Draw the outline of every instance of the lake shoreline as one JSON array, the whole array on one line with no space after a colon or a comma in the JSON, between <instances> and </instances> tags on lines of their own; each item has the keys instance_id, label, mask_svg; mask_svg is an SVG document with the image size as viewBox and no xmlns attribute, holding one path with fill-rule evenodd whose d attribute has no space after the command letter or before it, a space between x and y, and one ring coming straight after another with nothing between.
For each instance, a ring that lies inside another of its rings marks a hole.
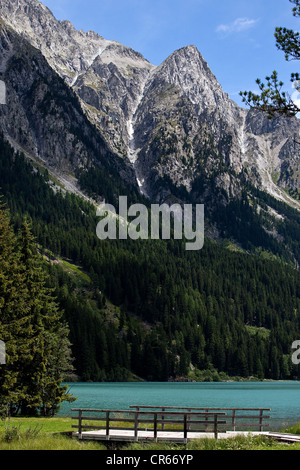
<instances>
[{"instance_id":1,"label":"lake shoreline","mask_svg":"<svg viewBox=\"0 0 300 470\"><path fill-rule=\"evenodd\" d=\"M270 425L274 431L300 422L299 400L300 392L300 381L264 380L262 381L236 381L214 382L91 382L78 382L66 383L72 396L78 398L73 404L63 403L57 416L71 416L73 408L126 410L133 406L162 406L218 408L271 408Z\"/></svg>"}]
</instances>

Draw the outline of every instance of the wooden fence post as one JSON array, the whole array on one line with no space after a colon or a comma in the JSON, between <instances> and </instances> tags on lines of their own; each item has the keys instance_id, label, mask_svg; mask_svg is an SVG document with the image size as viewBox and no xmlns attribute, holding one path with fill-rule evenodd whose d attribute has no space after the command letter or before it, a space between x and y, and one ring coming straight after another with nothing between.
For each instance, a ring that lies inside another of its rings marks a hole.
<instances>
[{"instance_id":1,"label":"wooden fence post","mask_svg":"<svg viewBox=\"0 0 300 470\"><path fill-rule=\"evenodd\" d=\"M135 414L135 422L134 433L135 441L138 441L138 430L139 418L139 414L137 411Z\"/></svg>"},{"instance_id":2,"label":"wooden fence post","mask_svg":"<svg viewBox=\"0 0 300 470\"><path fill-rule=\"evenodd\" d=\"M215 439L219 438L218 437L218 416L216 413L214 416L214 431Z\"/></svg>"},{"instance_id":3,"label":"wooden fence post","mask_svg":"<svg viewBox=\"0 0 300 470\"><path fill-rule=\"evenodd\" d=\"M236 425L236 413L235 415L236 410L234 408L232 411L232 431L235 431Z\"/></svg>"},{"instance_id":4,"label":"wooden fence post","mask_svg":"<svg viewBox=\"0 0 300 470\"><path fill-rule=\"evenodd\" d=\"M154 438L157 442L157 413L154 413Z\"/></svg>"},{"instance_id":5,"label":"wooden fence post","mask_svg":"<svg viewBox=\"0 0 300 470\"><path fill-rule=\"evenodd\" d=\"M208 429L208 423L205 427L205 430L207 433ZM208 417L209 416L205 415L205 421L208 421ZM209 409L205 409L205 413L208 413L209 411Z\"/></svg>"},{"instance_id":6,"label":"wooden fence post","mask_svg":"<svg viewBox=\"0 0 300 470\"><path fill-rule=\"evenodd\" d=\"M162 413L166 412L165 411L165 407L162 407ZM160 415L162 416L162 421L164 421L164 417L165 419L164 414ZM164 430L164 422L162 422L162 430Z\"/></svg>"},{"instance_id":7,"label":"wooden fence post","mask_svg":"<svg viewBox=\"0 0 300 470\"><path fill-rule=\"evenodd\" d=\"M185 412L184 417L184 437L186 443L187 441L187 433L188 429L187 422L187 415Z\"/></svg>"},{"instance_id":8,"label":"wooden fence post","mask_svg":"<svg viewBox=\"0 0 300 470\"><path fill-rule=\"evenodd\" d=\"M106 413L106 439L109 440L110 426L110 413L108 410Z\"/></svg>"},{"instance_id":9,"label":"wooden fence post","mask_svg":"<svg viewBox=\"0 0 300 470\"><path fill-rule=\"evenodd\" d=\"M79 437L81 440L82 436L82 410L79 410L78 421L78 429Z\"/></svg>"},{"instance_id":10,"label":"wooden fence post","mask_svg":"<svg viewBox=\"0 0 300 470\"><path fill-rule=\"evenodd\" d=\"M190 421L190 415L188 415L187 420L188 421ZM188 424L187 427L188 430L190 430L190 424ZM191 409L188 409L188 412L191 413Z\"/></svg>"},{"instance_id":11,"label":"wooden fence post","mask_svg":"<svg viewBox=\"0 0 300 470\"><path fill-rule=\"evenodd\" d=\"M263 430L263 411L264 410L260 409L259 422L259 424L260 432L264 431Z\"/></svg>"}]
</instances>

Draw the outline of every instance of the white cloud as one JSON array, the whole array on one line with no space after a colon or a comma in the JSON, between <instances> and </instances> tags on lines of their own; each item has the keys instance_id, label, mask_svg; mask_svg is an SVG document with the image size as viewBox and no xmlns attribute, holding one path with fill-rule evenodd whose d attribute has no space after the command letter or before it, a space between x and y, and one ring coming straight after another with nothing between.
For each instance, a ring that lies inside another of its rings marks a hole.
<instances>
[{"instance_id":1,"label":"white cloud","mask_svg":"<svg viewBox=\"0 0 300 470\"><path fill-rule=\"evenodd\" d=\"M292 88L296 90L293 93L291 97L291 99L293 102L299 109L300 110L300 80L299 82L298 80L293 82L292 87ZM299 118L300 118L300 112L295 116Z\"/></svg>"},{"instance_id":2,"label":"white cloud","mask_svg":"<svg viewBox=\"0 0 300 470\"><path fill-rule=\"evenodd\" d=\"M216 29L217 32L222 33L227 35L233 33L239 33L247 30L255 26L259 20L260 19L252 19L245 17L241 18L238 18L234 21L230 23L226 24L220 24Z\"/></svg>"}]
</instances>

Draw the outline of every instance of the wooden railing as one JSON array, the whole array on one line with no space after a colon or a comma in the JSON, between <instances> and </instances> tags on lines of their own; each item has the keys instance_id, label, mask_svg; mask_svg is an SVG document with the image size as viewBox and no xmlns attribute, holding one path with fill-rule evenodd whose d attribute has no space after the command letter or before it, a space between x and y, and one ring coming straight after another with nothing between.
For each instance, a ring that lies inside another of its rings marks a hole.
<instances>
[{"instance_id":1,"label":"wooden railing","mask_svg":"<svg viewBox=\"0 0 300 470\"><path fill-rule=\"evenodd\" d=\"M224 417L227 413L220 411L185 411L171 410L167 411L163 410L140 410L140 406L138 410L122 410L88 409L72 409L78 415L71 418L78 420L78 425L71 426L77 429L79 439L87 438L88 434L83 434L89 432L90 438L110 440L111 438L118 439L126 439L126 435L121 431L131 431L131 435L127 439L139 440L141 431L150 431L150 438L158 440L158 433L165 432L180 434L180 438L187 442L188 433L204 432L210 427L216 439L221 426L225 424ZM111 431L118 431L117 433L111 434Z\"/></svg>"},{"instance_id":2,"label":"wooden railing","mask_svg":"<svg viewBox=\"0 0 300 470\"><path fill-rule=\"evenodd\" d=\"M265 427L270 425L264 421L270 418L270 416L263 413L266 411L270 412L271 408L221 408L201 407L203 408L195 407L185 407L165 406L135 405L131 405L130 408L139 411L148 409L165 411L170 410L184 411L191 412L202 411L206 413L221 412L226 412L226 426L229 430L236 431L238 427L257 427L261 433Z\"/></svg>"}]
</instances>

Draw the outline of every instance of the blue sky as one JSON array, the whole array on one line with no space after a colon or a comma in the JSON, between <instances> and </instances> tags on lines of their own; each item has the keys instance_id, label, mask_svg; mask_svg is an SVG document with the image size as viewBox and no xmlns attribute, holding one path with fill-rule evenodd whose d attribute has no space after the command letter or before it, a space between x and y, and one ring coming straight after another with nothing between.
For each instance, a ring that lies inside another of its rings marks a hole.
<instances>
[{"instance_id":1,"label":"blue sky","mask_svg":"<svg viewBox=\"0 0 300 470\"><path fill-rule=\"evenodd\" d=\"M199 50L222 86L232 99L241 105L239 91L250 90L257 91L255 80L271 74L273 70L277 70L281 79L285 84L285 89L292 94L293 90L289 80L291 72L300 71L297 61L286 62L283 52L277 50L275 43L274 33L276 26L285 26L295 30L299 28L300 20L292 16L292 4L287 0L136 0L42 0L43 4L49 7L58 20L69 19L77 29L93 30L105 38L115 40L140 52L154 65L158 65L177 49L190 44L196 45Z\"/></svg>"}]
</instances>

